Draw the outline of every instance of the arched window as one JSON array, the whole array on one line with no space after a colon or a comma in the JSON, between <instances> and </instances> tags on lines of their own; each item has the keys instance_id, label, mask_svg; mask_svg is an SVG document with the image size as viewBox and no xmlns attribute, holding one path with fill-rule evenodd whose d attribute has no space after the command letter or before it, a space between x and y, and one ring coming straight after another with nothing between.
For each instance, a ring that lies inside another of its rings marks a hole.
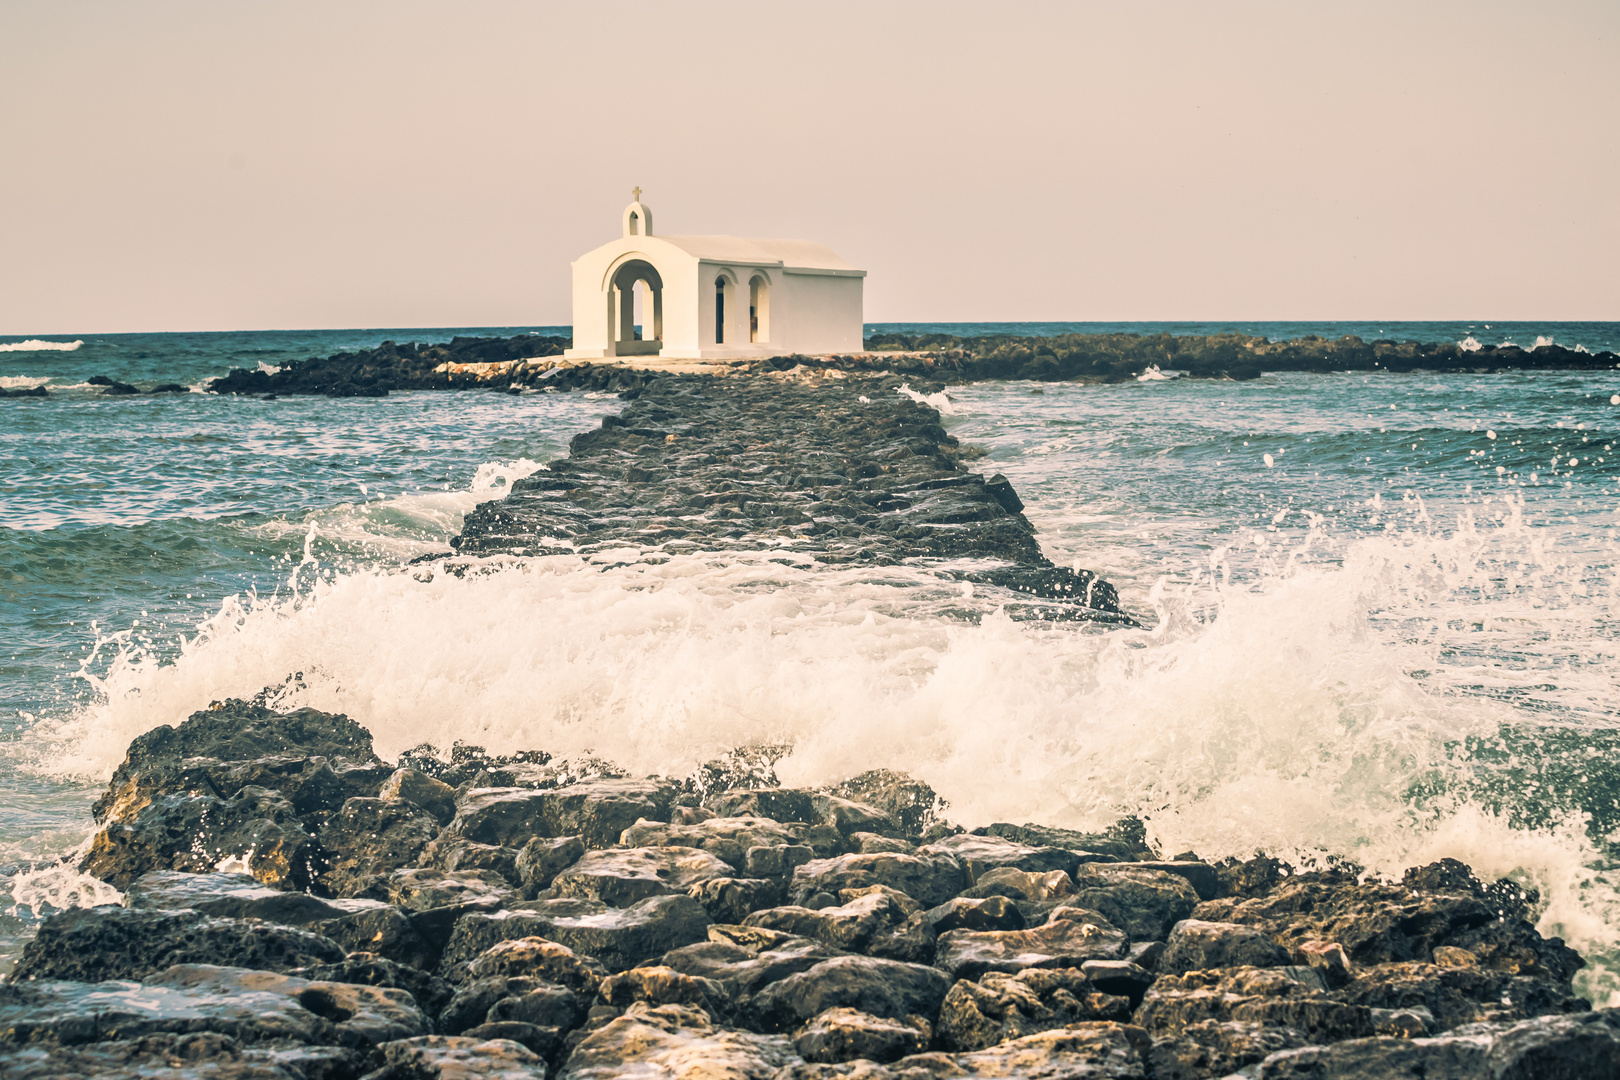
<instances>
[{"instance_id":1,"label":"arched window","mask_svg":"<svg viewBox=\"0 0 1620 1080\"><path fill-rule=\"evenodd\" d=\"M640 228L639 215L633 211L629 214L628 223L628 229L629 235L640 235Z\"/></svg>"},{"instance_id":2,"label":"arched window","mask_svg":"<svg viewBox=\"0 0 1620 1080\"><path fill-rule=\"evenodd\" d=\"M770 341L770 286L768 280L762 275L757 275L750 280L750 342L763 343Z\"/></svg>"},{"instance_id":3,"label":"arched window","mask_svg":"<svg viewBox=\"0 0 1620 1080\"><path fill-rule=\"evenodd\" d=\"M724 332L727 282L723 275L715 278L715 343L724 345L725 339Z\"/></svg>"}]
</instances>

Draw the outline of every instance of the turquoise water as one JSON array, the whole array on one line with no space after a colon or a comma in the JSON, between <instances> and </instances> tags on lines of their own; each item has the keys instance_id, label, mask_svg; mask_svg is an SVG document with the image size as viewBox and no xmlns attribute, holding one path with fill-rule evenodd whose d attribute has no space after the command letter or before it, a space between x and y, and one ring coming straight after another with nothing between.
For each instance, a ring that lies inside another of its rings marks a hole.
<instances>
[{"instance_id":1,"label":"turquoise water","mask_svg":"<svg viewBox=\"0 0 1620 1080\"><path fill-rule=\"evenodd\" d=\"M1620 372L1547 372L1482 376L1277 374L1244 384L1166 379L1102 387L998 382L950 389L945 423L1013 480L1050 556L1104 572L1147 629L1125 632L1013 622L989 595L941 598L938 581L903 570L797 569L743 554L625 557L608 566L559 556L465 580L404 564L445 547L467 509L564 451L569 437L620 406L612 396L415 392L374 399L235 399L200 393L106 399L82 384L89 376L192 384L237 367L470 330L88 336L75 351L0 350L0 386L50 384L53 397L0 400L0 863L12 896L0 928L0 955L12 955L40 912L97 895L53 862L85 842L90 803L134 736L221 698L272 690L271 700L345 711L371 727L383 752L456 739L611 757L635 768L679 773L738 742L791 740L784 779L814 784L881 764L908 770L936 785L965 825L1006 818L1083 825L1141 812L1166 851L1348 857L1381 871L1449 854L1541 887L1543 925L1599 959L1581 985L1597 1001L1616 1001L1620 906L1608 837L1620 824L1615 748L1620 662L1615 645ZM1617 324L1492 325L1496 331L1600 350L1620 343ZM1382 326L1418 340L1488 339L1479 323ZM1270 337L1366 331L1379 325L1256 324Z\"/></svg>"}]
</instances>

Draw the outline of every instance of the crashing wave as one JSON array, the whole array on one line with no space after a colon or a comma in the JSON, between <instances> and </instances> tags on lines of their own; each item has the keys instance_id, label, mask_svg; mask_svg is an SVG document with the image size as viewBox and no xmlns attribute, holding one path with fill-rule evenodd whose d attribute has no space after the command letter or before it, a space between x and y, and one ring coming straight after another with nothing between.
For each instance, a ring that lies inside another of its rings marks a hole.
<instances>
[{"instance_id":1,"label":"crashing wave","mask_svg":"<svg viewBox=\"0 0 1620 1080\"><path fill-rule=\"evenodd\" d=\"M1457 343L1459 348L1465 352L1474 352L1478 351L1483 347L1480 342L1471 335L1469 335Z\"/></svg>"},{"instance_id":2,"label":"crashing wave","mask_svg":"<svg viewBox=\"0 0 1620 1080\"><path fill-rule=\"evenodd\" d=\"M51 351L74 351L82 346L83 340L78 340L67 342L48 341L37 339L28 339L20 342L0 343L0 352Z\"/></svg>"}]
</instances>

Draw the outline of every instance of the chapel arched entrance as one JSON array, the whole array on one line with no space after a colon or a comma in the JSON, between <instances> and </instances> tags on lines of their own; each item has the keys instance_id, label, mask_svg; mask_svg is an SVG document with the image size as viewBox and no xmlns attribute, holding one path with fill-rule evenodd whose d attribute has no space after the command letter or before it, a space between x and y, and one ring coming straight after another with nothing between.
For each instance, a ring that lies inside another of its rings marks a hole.
<instances>
[{"instance_id":1,"label":"chapel arched entrance","mask_svg":"<svg viewBox=\"0 0 1620 1080\"><path fill-rule=\"evenodd\" d=\"M615 271L607 294L608 314L612 355L656 355L661 351L663 334L663 283L656 269L644 260L634 259L626 262ZM638 306L640 310L640 334L636 331Z\"/></svg>"}]
</instances>

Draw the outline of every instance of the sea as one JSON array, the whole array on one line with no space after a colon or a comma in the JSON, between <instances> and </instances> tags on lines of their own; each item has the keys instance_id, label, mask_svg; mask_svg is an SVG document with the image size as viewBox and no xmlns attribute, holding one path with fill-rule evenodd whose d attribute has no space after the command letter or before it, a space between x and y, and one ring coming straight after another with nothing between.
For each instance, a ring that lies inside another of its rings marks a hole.
<instances>
[{"instance_id":1,"label":"sea","mask_svg":"<svg viewBox=\"0 0 1620 1080\"><path fill-rule=\"evenodd\" d=\"M343 712L368 726L385 757L426 742L606 758L637 772L683 776L738 745L786 744L782 782L815 786L883 766L931 783L965 827L1001 820L1094 828L1135 813L1164 852L1216 859L1266 852L1307 865L1349 865L1380 876L1448 856L1538 890L1537 924L1589 958L1576 987L1597 1005L1620 1005L1620 552L1620 370L1523 372L1482 375L1270 373L1247 383L1182 379L1170 370L1114 386L994 381L926 390L951 433L983 454L974 467L1010 477L1049 556L1112 580L1140 629L1017 620L984 588L940 603L938 580L920 569L785 566L752 553L702 552L601 564L560 554L480 575L423 574L410 560L446 550L467 511L565 453L570 437L622 408L616 396L592 393L400 392L378 399L219 397L200 390L211 376L396 341L437 341L468 334L568 333L564 326L0 336L0 388L49 387L50 397L0 399L0 971L52 910L120 899L73 868L93 829L89 809L135 736L230 696ZM1561 345L1620 351L1620 323L1059 323L875 324L868 330L956 333L1171 332ZM96 374L144 386L179 381L193 392L108 398L87 382Z\"/></svg>"}]
</instances>

